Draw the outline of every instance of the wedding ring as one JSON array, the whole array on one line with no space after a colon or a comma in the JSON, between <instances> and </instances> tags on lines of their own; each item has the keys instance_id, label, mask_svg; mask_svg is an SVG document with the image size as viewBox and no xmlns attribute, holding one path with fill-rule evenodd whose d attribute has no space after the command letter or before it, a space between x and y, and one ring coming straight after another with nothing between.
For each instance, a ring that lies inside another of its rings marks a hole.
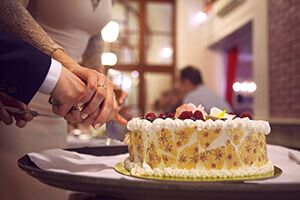
<instances>
[{"instance_id":1,"label":"wedding ring","mask_svg":"<svg viewBox=\"0 0 300 200\"><path fill-rule=\"evenodd\" d=\"M98 82L97 87L101 87L105 89L106 91L107 87L106 84L103 84L99 83Z\"/></svg>"},{"instance_id":2,"label":"wedding ring","mask_svg":"<svg viewBox=\"0 0 300 200\"><path fill-rule=\"evenodd\" d=\"M83 106L74 106L73 109L80 112L83 110Z\"/></svg>"}]
</instances>

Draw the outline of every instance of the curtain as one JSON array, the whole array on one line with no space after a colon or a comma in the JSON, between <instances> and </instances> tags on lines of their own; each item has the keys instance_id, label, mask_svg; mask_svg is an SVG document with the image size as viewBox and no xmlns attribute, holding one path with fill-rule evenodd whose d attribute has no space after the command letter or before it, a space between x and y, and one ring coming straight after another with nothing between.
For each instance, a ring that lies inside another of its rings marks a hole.
<instances>
[{"instance_id":1,"label":"curtain","mask_svg":"<svg viewBox=\"0 0 300 200\"><path fill-rule=\"evenodd\" d=\"M233 104L232 100L233 94L233 90L232 86L235 80L236 76L237 67L238 57L238 51L237 47L230 48L232 49L227 50L227 61L226 80L226 99L228 103Z\"/></svg>"}]
</instances>

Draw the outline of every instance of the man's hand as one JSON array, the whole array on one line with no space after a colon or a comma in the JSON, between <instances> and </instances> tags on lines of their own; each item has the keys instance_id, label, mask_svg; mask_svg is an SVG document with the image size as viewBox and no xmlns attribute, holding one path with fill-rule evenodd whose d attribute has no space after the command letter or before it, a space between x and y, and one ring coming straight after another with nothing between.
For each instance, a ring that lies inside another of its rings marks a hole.
<instances>
[{"instance_id":1,"label":"man's hand","mask_svg":"<svg viewBox=\"0 0 300 200\"><path fill-rule=\"evenodd\" d=\"M86 91L84 93L80 98L77 105L80 106L84 105L84 108L81 112L74 110L65 117L70 121L83 121L81 122L88 125L91 124L96 128L98 128L105 123L113 119L123 124L127 122L122 117L118 115L119 108L114 94L114 87L111 81L106 78L106 76L94 70L86 68L81 67L73 70L72 72L82 79L87 85Z\"/></svg>"},{"instance_id":2,"label":"man's hand","mask_svg":"<svg viewBox=\"0 0 300 200\"><path fill-rule=\"evenodd\" d=\"M67 119L66 116L70 111L71 113L73 109L78 103L78 99L81 98L86 90L86 87L84 83L75 75L63 66L62 69L60 76L56 85L54 89L51 94L51 95L55 100L59 102L60 103L55 103L53 106L53 112L65 118L69 121L71 121L72 120ZM75 121L71 122L79 122L79 120Z\"/></svg>"},{"instance_id":3,"label":"man's hand","mask_svg":"<svg viewBox=\"0 0 300 200\"><path fill-rule=\"evenodd\" d=\"M5 123L3 124L9 125L13 123L13 117L16 121L16 125L21 128L25 127L27 123L33 119L32 115L29 112L23 115L18 114L14 114L7 112L4 106L8 106L18 108L24 110L28 110L28 106L23 103L1 92L0 93L0 122L2 121Z\"/></svg>"}]
</instances>

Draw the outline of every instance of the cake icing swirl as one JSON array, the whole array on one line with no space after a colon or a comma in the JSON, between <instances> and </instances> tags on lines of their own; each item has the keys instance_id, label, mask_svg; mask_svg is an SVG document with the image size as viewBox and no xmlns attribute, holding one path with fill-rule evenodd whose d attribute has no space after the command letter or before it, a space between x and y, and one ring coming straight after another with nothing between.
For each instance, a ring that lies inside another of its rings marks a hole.
<instances>
[{"instance_id":1,"label":"cake icing swirl","mask_svg":"<svg viewBox=\"0 0 300 200\"><path fill-rule=\"evenodd\" d=\"M127 129L130 131L142 131L146 132L151 131L157 131L163 128L166 128L171 130L175 130L181 128L193 126L197 127L198 130L215 128L219 128L224 129L222 128L230 129L239 128L244 129L251 132L260 132L266 135L270 134L271 129L269 124L267 121L259 120L251 120L248 118L236 118L232 120L228 120L224 121L222 120L218 120L214 121L209 119L205 121L199 120L194 121L189 119L183 120L166 118L168 119L155 119L152 123L145 119L138 118L134 118L128 122Z\"/></svg>"}]
</instances>

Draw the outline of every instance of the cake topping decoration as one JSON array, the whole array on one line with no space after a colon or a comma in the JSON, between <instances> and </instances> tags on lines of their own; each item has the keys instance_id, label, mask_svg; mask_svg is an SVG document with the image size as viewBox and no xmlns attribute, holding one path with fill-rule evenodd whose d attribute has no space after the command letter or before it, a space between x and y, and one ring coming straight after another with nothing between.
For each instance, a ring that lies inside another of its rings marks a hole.
<instances>
[{"instance_id":1,"label":"cake topping decoration","mask_svg":"<svg viewBox=\"0 0 300 200\"><path fill-rule=\"evenodd\" d=\"M193 118L196 120L204 120L204 117L201 111L197 110L196 110L193 115Z\"/></svg>"},{"instance_id":2,"label":"cake topping decoration","mask_svg":"<svg viewBox=\"0 0 300 200\"><path fill-rule=\"evenodd\" d=\"M190 104L184 104L180 106L176 109L175 118L179 118L179 116L180 116L182 112L189 111L194 112L192 111L196 110L196 106L194 104L188 103Z\"/></svg>"},{"instance_id":3,"label":"cake topping decoration","mask_svg":"<svg viewBox=\"0 0 300 200\"><path fill-rule=\"evenodd\" d=\"M226 113L226 110L224 110L222 111L221 109L214 107L212 108L211 108L210 112L210 116L214 117L212 118L223 119L232 119L236 116L231 114Z\"/></svg>"},{"instance_id":4,"label":"cake topping decoration","mask_svg":"<svg viewBox=\"0 0 300 200\"><path fill-rule=\"evenodd\" d=\"M167 114L167 118L173 118L171 119L175 118L175 114L171 112Z\"/></svg>"},{"instance_id":5,"label":"cake topping decoration","mask_svg":"<svg viewBox=\"0 0 300 200\"><path fill-rule=\"evenodd\" d=\"M233 113L227 113L227 111L226 110L222 110L216 107L212 107L209 114L206 113L203 106L201 105L200 104L197 108L194 104L188 103L190 104L184 104L180 106L176 109L176 113L172 113L172 112L167 114L165 113L161 113L157 116L152 112L147 113L145 117L144 118L151 122L152 122L156 119L167 119L165 118L178 119L184 120L188 119L195 120L200 120L204 121L211 120L215 121L216 120L232 120L236 118L248 118L251 120L253 119L252 115L248 112L244 112L239 116Z\"/></svg>"},{"instance_id":6,"label":"cake topping decoration","mask_svg":"<svg viewBox=\"0 0 300 200\"><path fill-rule=\"evenodd\" d=\"M251 114L252 113L247 112L243 112L242 114L241 112L240 118L246 118L247 117L252 120L253 118Z\"/></svg>"},{"instance_id":7,"label":"cake topping decoration","mask_svg":"<svg viewBox=\"0 0 300 200\"><path fill-rule=\"evenodd\" d=\"M200 104L197 108L194 104L188 103L190 104L184 104L177 108L176 111L175 118L179 118L180 119L179 117L183 112L188 111L192 112L192 114L196 112L194 111L199 111L201 112L204 119L207 114L205 111L203 106L201 105ZM188 118L190 119L193 117Z\"/></svg>"},{"instance_id":8,"label":"cake topping decoration","mask_svg":"<svg viewBox=\"0 0 300 200\"><path fill-rule=\"evenodd\" d=\"M149 113L147 113L145 117L146 119L152 122L153 121L157 118L156 117L155 113L151 112Z\"/></svg>"},{"instance_id":9,"label":"cake topping decoration","mask_svg":"<svg viewBox=\"0 0 300 200\"><path fill-rule=\"evenodd\" d=\"M191 111L183 111L179 116L178 118L183 120L186 119L192 119L193 115L193 112Z\"/></svg>"},{"instance_id":10,"label":"cake topping decoration","mask_svg":"<svg viewBox=\"0 0 300 200\"><path fill-rule=\"evenodd\" d=\"M158 118L165 119L167 118L166 114L162 113L160 114L159 114Z\"/></svg>"}]
</instances>

